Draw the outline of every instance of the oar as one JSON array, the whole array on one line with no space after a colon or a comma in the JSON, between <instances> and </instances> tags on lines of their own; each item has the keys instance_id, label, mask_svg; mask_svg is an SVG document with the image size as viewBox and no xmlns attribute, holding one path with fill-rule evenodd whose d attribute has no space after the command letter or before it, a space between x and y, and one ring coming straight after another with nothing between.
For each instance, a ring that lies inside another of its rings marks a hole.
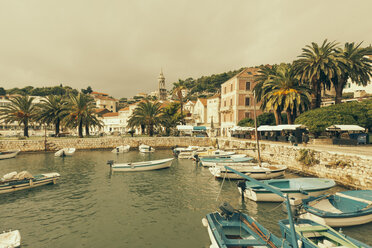
<instances>
[{"instance_id":1,"label":"oar","mask_svg":"<svg viewBox=\"0 0 372 248\"><path fill-rule=\"evenodd\" d=\"M240 216L240 220L245 224L253 231L258 235L265 241L266 241L269 246L273 248L277 248L275 244L260 230L255 223L249 223L241 214Z\"/></svg>"}]
</instances>

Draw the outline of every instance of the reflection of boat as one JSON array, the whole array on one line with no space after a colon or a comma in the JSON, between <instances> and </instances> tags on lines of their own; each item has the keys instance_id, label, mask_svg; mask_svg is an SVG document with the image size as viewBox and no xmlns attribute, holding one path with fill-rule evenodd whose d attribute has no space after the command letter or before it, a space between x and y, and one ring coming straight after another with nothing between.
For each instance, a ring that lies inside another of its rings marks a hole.
<instances>
[{"instance_id":1,"label":"reflection of boat","mask_svg":"<svg viewBox=\"0 0 372 248\"><path fill-rule=\"evenodd\" d=\"M19 150L12 150L8 151L0 152L0 159L6 159L13 158L21 151Z\"/></svg>"},{"instance_id":2,"label":"reflection of boat","mask_svg":"<svg viewBox=\"0 0 372 248\"><path fill-rule=\"evenodd\" d=\"M21 243L21 236L19 230L13 230L15 231L10 231L4 232L0 234L0 247L3 248L11 248L20 247Z\"/></svg>"},{"instance_id":3,"label":"reflection of boat","mask_svg":"<svg viewBox=\"0 0 372 248\"><path fill-rule=\"evenodd\" d=\"M171 165L174 158L168 158L166 159L156 160L130 163L126 163L116 164L111 160L107 162L110 166L113 171L127 171L125 172L139 171L156 170L160 169L169 168Z\"/></svg>"},{"instance_id":4,"label":"reflection of boat","mask_svg":"<svg viewBox=\"0 0 372 248\"><path fill-rule=\"evenodd\" d=\"M3 193L7 193L20 190L27 189L44 185L51 184L55 184L58 179L60 178L60 174L58 173L48 173L37 175L32 175L26 171L24 171L19 173L13 172L6 175L1 179L0 186L0 194Z\"/></svg>"},{"instance_id":5,"label":"reflection of boat","mask_svg":"<svg viewBox=\"0 0 372 248\"><path fill-rule=\"evenodd\" d=\"M221 213L217 212L208 214L202 221L204 226L208 227L208 233L212 244L210 248L229 247L269 247L273 248L278 247L290 247L289 243L280 238L277 237L249 216L233 209L229 204L225 203L220 207Z\"/></svg>"},{"instance_id":6,"label":"reflection of boat","mask_svg":"<svg viewBox=\"0 0 372 248\"><path fill-rule=\"evenodd\" d=\"M139 147L139 151L144 153L153 152L156 150L152 147L147 145L141 144Z\"/></svg>"},{"instance_id":7,"label":"reflection of boat","mask_svg":"<svg viewBox=\"0 0 372 248\"><path fill-rule=\"evenodd\" d=\"M346 247L350 247L354 248L359 247L371 247L359 241L354 239L334 230L330 226L323 225L308 219L298 219L295 224L296 236L301 248L311 248ZM292 240L292 235L290 227L289 220L287 219L285 220L280 220L279 224L283 237L288 241Z\"/></svg>"},{"instance_id":8,"label":"reflection of boat","mask_svg":"<svg viewBox=\"0 0 372 248\"><path fill-rule=\"evenodd\" d=\"M200 164L206 167L218 165L225 164L232 164L236 165L240 163L245 163L253 160L255 158L250 157L246 157L246 155L242 154L238 154L234 155L227 156L212 158L204 157L200 158Z\"/></svg>"},{"instance_id":9,"label":"reflection of boat","mask_svg":"<svg viewBox=\"0 0 372 248\"><path fill-rule=\"evenodd\" d=\"M75 153L76 149L74 148L64 148L62 149L61 149L55 153L55 156L58 157L71 156Z\"/></svg>"},{"instance_id":10,"label":"reflection of boat","mask_svg":"<svg viewBox=\"0 0 372 248\"><path fill-rule=\"evenodd\" d=\"M300 198L302 199L307 198L310 196L318 196L322 194L327 190L335 186L335 182L331 179L313 178L292 178L290 179L274 179L262 181L264 183L276 188L282 192L287 194L291 197ZM245 185L244 195L248 198L255 201L263 201L280 202L284 200L283 198L261 186L248 182L244 182L243 189ZM241 187L239 187L239 191L242 191Z\"/></svg>"},{"instance_id":11,"label":"reflection of boat","mask_svg":"<svg viewBox=\"0 0 372 248\"><path fill-rule=\"evenodd\" d=\"M368 223L372 221L372 190L356 190L352 191L338 192L332 195L321 196L316 198L314 197L309 198L302 201L302 209L307 211L299 217L313 220L322 224L337 227L358 225Z\"/></svg>"},{"instance_id":12,"label":"reflection of boat","mask_svg":"<svg viewBox=\"0 0 372 248\"><path fill-rule=\"evenodd\" d=\"M278 177L283 176L285 171L287 167L283 165L271 165L268 163L262 163L260 167L257 163L246 163L248 164L243 166L230 164L229 167L253 178L258 179L269 179ZM209 167L211 174L218 178L240 179L244 178L225 168L225 166L217 166L219 165L213 167Z\"/></svg>"},{"instance_id":13,"label":"reflection of boat","mask_svg":"<svg viewBox=\"0 0 372 248\"><path fill-rule=\"evenodd\" d=\"M130 145L121 145L123 146L119 146L113 149L111 152L116 153L121 153L128 152L130 149Z\"/></svg>"}]
</instances>

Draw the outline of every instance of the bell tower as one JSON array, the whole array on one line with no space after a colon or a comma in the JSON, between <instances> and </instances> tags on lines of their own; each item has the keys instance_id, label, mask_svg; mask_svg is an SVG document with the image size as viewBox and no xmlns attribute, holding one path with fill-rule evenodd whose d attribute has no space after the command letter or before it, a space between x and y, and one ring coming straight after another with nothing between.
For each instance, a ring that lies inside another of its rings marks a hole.
<instances>
[{"instance_id":1,"label":"bell tower","mask_svg":"<svg viewBox=\"0 0 372 248\"><path fill-rule=\"evenodd\" d=\"M159 89L158 94L158 99L161 100L165 101L167 98L167 92L165 86L165 78L163 74L162 69L158 78Z\"/></svg>"}]
</instances>

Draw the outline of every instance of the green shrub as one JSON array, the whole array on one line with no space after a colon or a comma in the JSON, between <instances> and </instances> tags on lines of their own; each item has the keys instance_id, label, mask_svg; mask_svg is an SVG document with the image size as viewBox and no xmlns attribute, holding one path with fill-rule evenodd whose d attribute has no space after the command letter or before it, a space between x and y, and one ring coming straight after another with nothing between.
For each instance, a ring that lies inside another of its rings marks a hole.
<instances>
[{"instance_id":1,"label":"green shrub","mask_svg":"<svg viewBox=\"0 0 372 248\"><path fill-rule=\"evenodd\" d=\"M298 156L297 160L304 165L308 166L312 166L319 163L319 160L315 159L315 155L313 151L311 151L308 149L302 149L297 153L299 153Z\"/></svg>"}]
</instances>

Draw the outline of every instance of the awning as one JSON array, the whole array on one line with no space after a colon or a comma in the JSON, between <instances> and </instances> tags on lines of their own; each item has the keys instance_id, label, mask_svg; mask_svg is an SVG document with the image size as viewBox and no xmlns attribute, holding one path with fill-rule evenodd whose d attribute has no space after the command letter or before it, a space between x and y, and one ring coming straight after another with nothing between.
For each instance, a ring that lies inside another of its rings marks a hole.
<instances>
[{"instance_id":1,"label":"awning","mask_svg":"<svg viewBox=\"0 0 372 248\"><path fill-rule=\"evenodd\" d=\"M194 126L193 129L193 131L205 131L208 129L204 126Z\"/></svg>"},{"instance_id":2,"label":"awning","mask_svg":"<svg viewBox=\"0 0 372 248\"><path fill-rule=\"evenodd\" d=\"M177 125L177 130L182 131L192 131L193 130L193 126L185 125Z\"/></svg>"},{"instance_id":3,"label":"awning","mask_svg":"<svg viewBox=\"0 0 372 248\"><path fill-rule=\"evenodd\" d=\"M284 124L282 125L272 126L264 125L257 128L258 131L277 131L290 130L303 129L307 129L306 126L298 124L294 125L295 124Z\"/></svg>"},{"instance_id":4,"label":"awning","mask_svg":"<svg viewBox=\"0 0 372 248\"><path fill-rule=\"evenodd\" d=\"M326 127L326 131L362 131L364 132L365 130L366 129L357 125L333 125L331 126L327 128Z\"/></svg>"},{"instance_id":5,"label":"awning","mask_svg":"<svg viewBox=\"0 0 372 248\"><path fill-rule=\"evenodd\" d=\"M230 127L230 131L254 131L255 129L256 128L250 127L243 127L239 126L235 126L231 128Z\"/></svg>"}]
</instances>

